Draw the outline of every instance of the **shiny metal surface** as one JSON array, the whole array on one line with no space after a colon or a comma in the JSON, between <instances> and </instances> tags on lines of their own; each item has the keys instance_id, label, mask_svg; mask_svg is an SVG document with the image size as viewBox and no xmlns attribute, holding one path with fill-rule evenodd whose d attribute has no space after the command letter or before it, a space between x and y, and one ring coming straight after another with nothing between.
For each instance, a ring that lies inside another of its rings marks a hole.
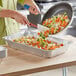
<instances>
[{"instance_id":1,"label":"shiny metal surface","mask_svg":"<svg viewBox=\"0 0 76 76\"><path fill-rule=\"evenodd\" d=\"M46 20L47 19L59 14L64 14L62 13L66 12L68 17L69 17L69 21L70 19L69 23L66 28L59 32L53 35L58 35L59 33L59 35L63 33L61 32L63 32L71 25L74 18L74 13L72 8L70 4L66 2L59 2L57 3L50 8L44 15L41 23L42 25L42 22Z\"/></svg>"}]
</instances>

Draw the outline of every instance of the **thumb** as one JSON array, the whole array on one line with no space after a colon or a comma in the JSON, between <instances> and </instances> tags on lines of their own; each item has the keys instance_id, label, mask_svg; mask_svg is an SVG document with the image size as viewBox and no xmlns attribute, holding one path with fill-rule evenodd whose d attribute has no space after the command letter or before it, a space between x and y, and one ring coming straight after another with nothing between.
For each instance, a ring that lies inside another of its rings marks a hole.
<instances>
[{"instance_id":1,"label":"thumb","mask_svg":"<svg viewBox=\"0 0 76 76\"><path fill-rule=\"evenodd\" d=\"M25 19L23 19L25 23L29 26L30 24L29 20L25 17L23 18Z\"/></svg>"}]
</instances>

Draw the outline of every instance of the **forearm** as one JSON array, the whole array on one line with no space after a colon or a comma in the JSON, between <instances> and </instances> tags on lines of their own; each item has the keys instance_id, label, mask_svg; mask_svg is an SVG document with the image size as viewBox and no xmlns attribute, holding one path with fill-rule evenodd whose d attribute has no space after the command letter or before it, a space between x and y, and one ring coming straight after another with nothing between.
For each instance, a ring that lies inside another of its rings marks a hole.
<instances>
[{"instance_id":1,"label":"forearm","mask_svg":"<svg viewBox=\"0 0 76 76\"><path fill-rule=\"evenodd\" d=\"M0 12L0 17L4 17L2 18L7 17L14 19L16 22L26 25L24 24L27 24L29 25L29 23L28 19L25 19L27 18L18 12L13 10L6 9L2 9Z\"/></svg>"},{"instance_id":2,"label":"forearm","mask_svg":"<svg viewBox=\"0 0 76 76\"><path fill-rule=\"evenodd\" d=\"M24 0L23 6L25 4L27 4L30 5L28 4L33 5L34 4L34 0Z\"/></svg>"},{"instance_id":3,"label":"forearm","mask_svg":"<svg viewBox=\"0 0 76 76\"><path fill-rule=\"evenodd\" d=\"M33 0L18 0L19 3L23 5L26 4L31 4L35 1Z\"/></svg>"},{"instance_id":4,"label":"forearm","mask_svg":"<svg viewBox=\"0 0 76 76\"><path fill-rule=\"evenodd\" d=\"M14 12L12 15L13 10L2 9L0 12L0 17L13 17Z\"/></svg>"}]
</instances>

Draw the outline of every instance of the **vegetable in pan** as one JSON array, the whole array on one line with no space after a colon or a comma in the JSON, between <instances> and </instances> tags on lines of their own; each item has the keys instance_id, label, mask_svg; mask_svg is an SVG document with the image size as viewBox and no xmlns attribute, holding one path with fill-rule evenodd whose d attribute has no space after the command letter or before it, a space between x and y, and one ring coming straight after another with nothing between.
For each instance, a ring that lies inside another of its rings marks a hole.
<instances>
[{"instance_id":1,"label":"vegetable in pan","mask_svg":"<svg viewBox=\"0 0 76 76\"><path fill-rule=\"evenodd\" d=\"M61 31L68 25L69 21L69 19L66 13L62 14L59 14L55 16L54 16L51 18L49 18L44 21L43 21L42 25L48 27L49 29L49 34L55 34Z\"/></svg>"},{"instance_id":2,"label":"vegetable in pan","mask_svg":"<svg viewBox=\"0 0 76 76\"><path fill-rule=\"evenodd\" d=\"M14 39L13 42L15 42L23 44L34 47L39 48L45 50L53 50L57 48L59 48L65 45L62 45L64 44L59 43L49 40L41 38L42 37L37 38L30 36L28 36L24 37L26 36L19 38L18 39Z\"/></svg>"},{"instance_id":3,"label":"vegetable in pan","mask_svg":"<svg viewBox=\"0 0 76 76\"><path fill-rule=\"evenodd\" d=\"M16 39L13 40L13 42L15 42L23 44L34 47L39 48L45 50L53 50L57 48L59 48L65 45L62 43L58 43L47 39L47 38L49 35L50 34L54 34L59 32L65 28L68 24L69 23L69 19L66 13L62 14L60 14L56 16L51 17L53 18L45 19L47 20L43 21L43 25L49 28L49 30L41 31L37 33L39 37L37 38L30 36L26 36Z\"/></svg>"}]
</instances>

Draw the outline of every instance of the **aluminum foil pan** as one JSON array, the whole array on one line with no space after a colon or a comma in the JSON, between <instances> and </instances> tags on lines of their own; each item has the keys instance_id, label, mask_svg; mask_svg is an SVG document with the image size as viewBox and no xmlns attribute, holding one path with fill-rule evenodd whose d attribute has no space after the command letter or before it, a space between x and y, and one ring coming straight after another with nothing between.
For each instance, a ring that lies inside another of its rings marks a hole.
<instances>
[{"instance_id":1,"label":"aluminum foil pan","mask_svg":"<svg viewBox=\"0 0 76 76\"><path fill-rule=\"evenodd\" d=\"M7 57L7 48L6 47L0 46L0 58L4 58Z\"/></svg>"},{"instance_id":2,"label":"aluminum foil pan","mask_svg":"<svg viewBox=\"0 0 76 76\"><path fill-rule=\"evenodd\" d=\"M67 51L68 49L69 43L71 42L58 38L52 37L48 37L48 39L54 41L58 43L62 43L65 45L59 48L54 49L56 50L48 50L48 51L37 48L30 46L29 46L22 44L11 41L16 38L20 38L20 37L24 36L37 35L35 33L31 33L31 34L27 32L27 29L24 33L20 32L21 33L14 34L9 36L3 37L7 42L9 46L9 47L19 50L33 54L39 56L48 58L51 57L59 55ZM35 31L34 30L34 32L35 32Z\"/></svg>"}]
</instances>

